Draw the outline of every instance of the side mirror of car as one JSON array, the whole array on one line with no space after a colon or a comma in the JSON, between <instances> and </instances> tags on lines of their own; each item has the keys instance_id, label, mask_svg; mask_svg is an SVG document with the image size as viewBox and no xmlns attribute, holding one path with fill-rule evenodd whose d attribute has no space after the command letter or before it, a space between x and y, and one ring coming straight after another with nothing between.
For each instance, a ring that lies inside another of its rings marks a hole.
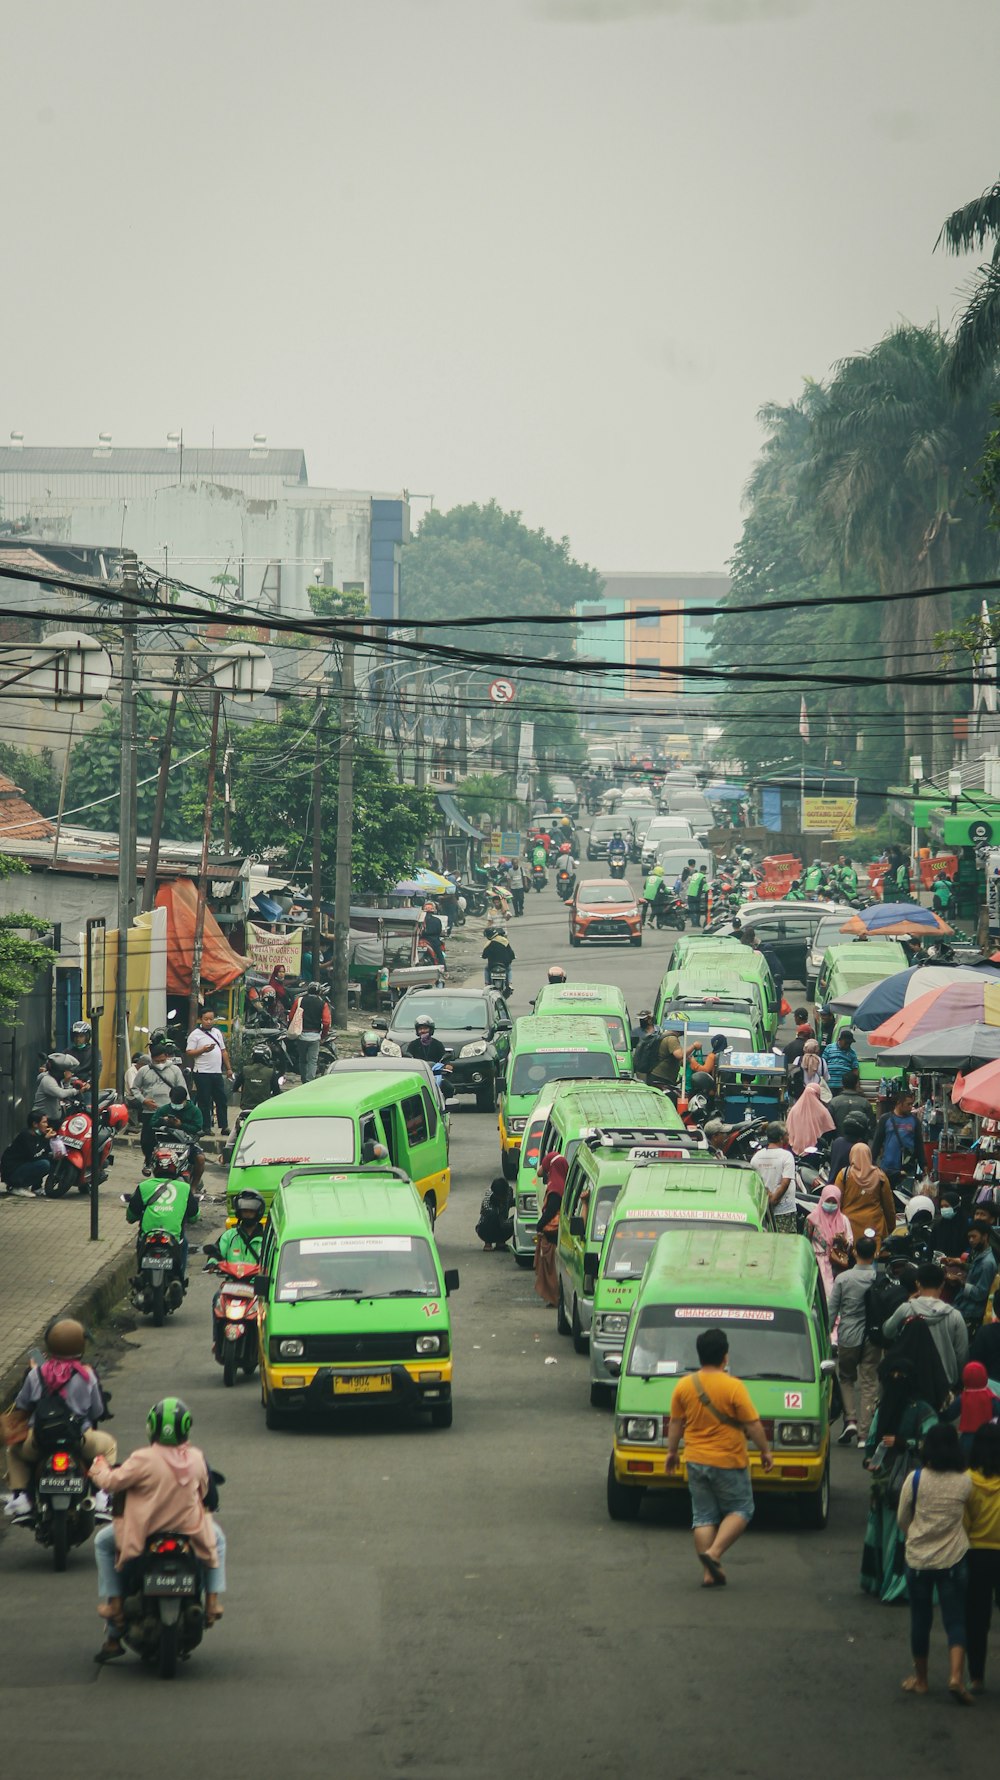
<instances>
[{"instance_id":1,"label":"side mirror of car","mask_svg":"<svg viewBox=\"0 0 1000 1780\"><path fill-rule=\"evenodd\" d=\"M820 1369L822 1377L832 1377L835 1373L837 1369L836 1361L831 1358L821 1360Z\"/></svg>"},{"instance_id":2,"label":"side mirror of car","mask_svg":"<svg viewBox=\"0 0 1000 1780\"><path fill-rule=\"evenodd\" d=\"M259 1272L251 1277L250 1283L256 1295L263 1296L269 1291L271 1284L271 1276L263 1272Z\"/></svg>"},{"instance_id":3,"label":"side mirror of car","mask_svg":"<svg viewBox=\"0 0 1000 1780\"><path fill-rule=\"evenodd\" d=\"M598 1270L598 1256L589 1253L584 1260L584 1289L588 1294L592 1294L596 1285Z\"/></svg>"},{"instance_id":4,"label":"side mirror of car","mask_svg":"<svg viewBox=\"0 0 1000 1780\"><path fill-rule=\"evenodd\" d=\"M622 1356L619 1354L606 1354L604 1358L607 1371L614 1377L619 1377L622 1367Z\"/></svg>"},{"instance_id":5,"label":"side mirror of car","mask_svg":"<svg viewBox=\"0 0 1000 1780\"><path fill-rule=\"evenodd\" d=\"M459 1289L460 1281L459 1269L449 1269L444 1272L444 1280L446 1295L449 1296Z\"/></svg>"},{"instance_id":6,"label":"side mirror of car","mask_svg":"<svg viewBox=\"0 0 1000 1780\"><path fill-rule=\"evenodd\" d=\"M569 1222L569 1231L571 1236L579 1238L584 1238L586 1234L586 1227L585 1218L578 1216L573 1216Z\"/></svg>"}]
</instances>

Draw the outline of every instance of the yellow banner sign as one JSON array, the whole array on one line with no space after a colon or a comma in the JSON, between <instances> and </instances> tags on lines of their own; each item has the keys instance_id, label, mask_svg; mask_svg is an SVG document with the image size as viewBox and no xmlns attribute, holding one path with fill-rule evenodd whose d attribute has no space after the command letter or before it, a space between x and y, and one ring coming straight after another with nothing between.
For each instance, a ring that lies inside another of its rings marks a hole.
<instances>
[{"instance_id":1,"label":"yellow banner sign","mask_svg":"<svg viewBox=\"0 0 1000 1780\"><path fill-rule=\"evenodd\" d=\"M302 930L286 932L273 932L248 921L247 926L247 951L254 969L270 975L276 966L283 965L287 971L297 976L301 972Z\"/></svg>"},{"instance_id":2,"label":"yellow banner sign","mask_svg":"<svg viewBox=\"0 0 1000 1780\"><path fill-rule=\"evenodd\" d=\"M813 796L802 798L802 826L805 831L830 831L835 837L846 837L854 833L856 820L856 799L849 797L833 797Z\"/></svg>"}]
</instances>

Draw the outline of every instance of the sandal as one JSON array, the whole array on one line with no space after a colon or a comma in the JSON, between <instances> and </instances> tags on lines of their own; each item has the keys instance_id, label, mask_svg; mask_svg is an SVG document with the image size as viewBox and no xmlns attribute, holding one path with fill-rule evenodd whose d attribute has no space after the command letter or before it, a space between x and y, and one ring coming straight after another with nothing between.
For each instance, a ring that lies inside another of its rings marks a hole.
<instances>
[{"instance_id":1,"label":"sandal","mask_svg":"<svg viewBox=\"0 0 1000 1780\"><path fill-rule=\"evenodd\" d=\"M951 1682L949 1686L949 1692L955 1704L961 1706L972 1706L974 1697L966 1690L964 1684Z\"/></svg>"},{"instance_id":2,"label":"sandal","mask_svg":"<svg viewBox=\"0 0 1000 1780\"><path fill-rule=\"evenodd\" d=\"M700 1554L698 1560L709 1572L713 1579L712 1586L727 1586L727 1577L719 1561L706 1554Z\"/></svg>"},{"instance_id":3,"label":"sandal","mask_svg":"<svg viewBox=\"0 0 1000 1780\"><path fill-rule=\"evenodd\" d=\"M929 1691L927 1684L921 1685L917 1676L911 1675L905 1679L901 1685L901 1690L906 1693L917 1693L923 1695Z\"/></svg>"},{"instance_id":4,"label":"sandal","mask_svg":"<svg viewBox=\"0 0 1000 1780\"><path fill-rule=\"evenodd\" d=\"M102 1665L123 1658L126 1654L125 1647L118 1638L107 1638L104 1643L94 1657L95 1663Z\"/></svg>"}]
</instances>

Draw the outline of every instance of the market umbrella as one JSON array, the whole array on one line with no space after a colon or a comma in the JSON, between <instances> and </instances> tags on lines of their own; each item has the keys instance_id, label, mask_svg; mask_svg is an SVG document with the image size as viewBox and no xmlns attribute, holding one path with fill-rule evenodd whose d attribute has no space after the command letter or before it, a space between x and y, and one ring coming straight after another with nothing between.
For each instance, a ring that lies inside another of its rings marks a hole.
<instances>
[{"instance_id":1,"label":"market umbrella","mask_svg":"<svg viewBox=\"0 0 1000 1780\"><path fill-rule=\"evenodd\" d=\"M448 893L453 889L453 885L442 875L428 868L419 867L414 873L414 877L418 890L434 894L443 895Z\"/></svg>"},{"instance_id":2,"label":"market umbrella","mask_svg":"<svg viewBox=\"0 0 1000 1780\"><path fill-rule=\"evenodd\" d=\"M922 937L951 934L954 930L932 910L918 904L895 903L891 904L877 904L853 914L841 927L841 932L855 934L880 934L884 937Z\"/></svg>"},{"instance_id":3,"label":"market umbrella","mask_svg":"<svg viewBox=\"0 0 1000 1780\"><path fill-rule=\"evenodd\" d=\"M900 1045L914 1038L962 1024L1000 1025L1000 981L977 971L967 980L944 985L919 996L870 1032L870 1044L877 1049Z\"/></svg>"},{"instance_id":4,"label":"market umbrella","mask_svg":"<svg viewBox=\"0 0 1000 1780\"><path fill-rule=\"evenodd\" d=\"M884 1051L882 1061L894 1067L900 1063L929 1072L967 1069L1000 1058L1000 1027L971 1023L917 1036Z\"/></svg>"},{"instance_id":5,"label":"market umbrella","mask_svg":"<svg viewBox=\"0 0 1000 1780\"><path fill-rule=\"evenodd\" d=\"M966 1112L992 1118L1000 1117L1000 1057L979 1067L966 1076L959 1075L954 1084L951 1097L953 1103Z\"/></svg>"},{"instance_id":6,"label":"market umbrella","mask_svg":"<svg viewBox=\"0 0 1000 1780\"><path fill-rule=\"evenodd\" d=\"M1000 974L990 968L980 972L968 966L918 965L895 973L880 982L853 990L832 1004L837 1012L852 1012L853 1024L861 1031L871 1031L923 995L956 982L973 981L983 978L996 980Z\"/></svg>"},{"instance_id":7,"label":"market umbrella","mask_svg":"<svg viewBox=\"0 0 1000 1780\"><path fill-rule=\"evenodd\" d=\"M414 880L404 880L394 885L389 893L394 896L412 896L421 894L423 886Z\"/></svg>"}]
</instances>

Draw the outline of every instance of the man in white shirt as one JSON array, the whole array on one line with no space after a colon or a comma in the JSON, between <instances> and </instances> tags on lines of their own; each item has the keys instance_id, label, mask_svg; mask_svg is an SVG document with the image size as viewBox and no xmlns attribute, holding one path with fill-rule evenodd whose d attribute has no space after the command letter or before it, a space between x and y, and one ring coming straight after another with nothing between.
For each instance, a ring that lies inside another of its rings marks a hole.
<instances>
[{"instance_id":1,"label":"man in white shirt","mask_svg":"<svg viewBox=\"0 0 1000 1780\"><path fill-rule=\"evenodd\" d=\"M204 1133L212 1131L213 1111L217 1114L220 1135L229 1136L229 1107L223 1077L232 1080L233 1074L223 1034L215 1025L212 1009L205 1007L201 1012L199 1025L188 1035L185 1056L194 1074L195 1098L202 1117Z\"/></svg>"},{"instance_id":2,"label":"man in white shirt","mask_svg":"<svg viewBox=\"0 0 1000 1780\"><path fill-rule=\"evenodd\" d=\"M785 1127L779 1122L773 1122L767 1126L767 1146L757 1151L752 1163L766 1187L776 1232L797 1234L795 1158L786 1146Z\"/></svg>"}]
</instances>

